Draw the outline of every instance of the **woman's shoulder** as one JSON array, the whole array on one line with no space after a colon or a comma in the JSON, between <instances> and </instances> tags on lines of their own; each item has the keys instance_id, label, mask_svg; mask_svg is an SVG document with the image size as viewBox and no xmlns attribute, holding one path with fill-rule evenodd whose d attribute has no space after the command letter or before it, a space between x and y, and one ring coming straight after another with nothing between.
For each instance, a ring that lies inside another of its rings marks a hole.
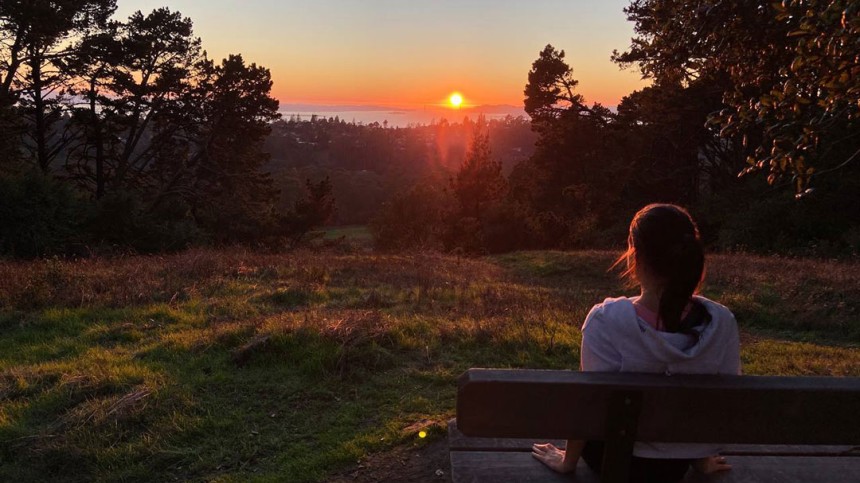
<instances>
[{"instance_id":1,"label":"woman's shoulder","mask_svg":"<svg viewBox=\"0 0 860 483\"><path fill-rule=\"evenodd\" d=\"M605 328L610 325L627 317L636 312L629 297L616 297L614 298L606 298L604 301L593 306L587 316L583 325L583 331L590 327L590 330L595 330L599 328Z\"/></svg>"},{"instance_id":2,"label":"woman's shoulder","mask_svg":"<svg viewBox=\"0 0 860 483\"><path fill-rule=\"evenodd\" d=\"M727 320L734 320L734 315L729 308L715 301L699 295L694 295L693 299L704 306L712 317L712 319Z\"/></svg>"}]
</instances>

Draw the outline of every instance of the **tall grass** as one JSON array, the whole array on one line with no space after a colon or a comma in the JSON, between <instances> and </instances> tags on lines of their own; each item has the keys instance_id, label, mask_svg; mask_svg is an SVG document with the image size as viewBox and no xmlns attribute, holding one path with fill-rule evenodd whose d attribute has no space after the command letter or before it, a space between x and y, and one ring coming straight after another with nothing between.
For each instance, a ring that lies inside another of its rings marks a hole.
<instances>
[{"instance_id":1,"label":"tall grass","mask_svg":"<svg viewBox=\"0 0 860 483\"><path fill-rule=\"evenodd\" d=\"M466 259L429 253L394 255L311 251L277 255L238 250L195 250L175 255L70 261L0 262L0 465L0 481L161 481L168 480L247 481L317 481L371 453L414 442L416 424L439 438L446 419L453 414L455 378L471 366L577 368L581 324L589 308L607 296L629 292L607 268L617 254L608 252L527 252L482 259ZM857 263L775 259L734 255L713 257L705 293L734 309L743 330L743 356L746 373L860 375L858 307L860 280Z\"/></svg>"}]
</instances>

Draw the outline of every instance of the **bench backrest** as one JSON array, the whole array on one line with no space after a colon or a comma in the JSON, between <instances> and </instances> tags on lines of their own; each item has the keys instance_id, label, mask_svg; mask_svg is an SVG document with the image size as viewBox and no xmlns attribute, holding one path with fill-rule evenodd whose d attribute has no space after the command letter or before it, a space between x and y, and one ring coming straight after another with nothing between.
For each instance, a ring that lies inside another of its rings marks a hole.
<instances>
[{"instance_id":1,"label":"bench backrest","mask_svg":"<svg viewBox=\"0 0 860 483\"><path fill-rule=\"evenodd\" d=\"M637 441L772 444L860 444L860 378L807 377L708 376L605 373L587 373L568 371L471 369L460 377L457 401L457 425L465 435L504 438L607 439L620 433Z\"/></svg>"}]
</instances>

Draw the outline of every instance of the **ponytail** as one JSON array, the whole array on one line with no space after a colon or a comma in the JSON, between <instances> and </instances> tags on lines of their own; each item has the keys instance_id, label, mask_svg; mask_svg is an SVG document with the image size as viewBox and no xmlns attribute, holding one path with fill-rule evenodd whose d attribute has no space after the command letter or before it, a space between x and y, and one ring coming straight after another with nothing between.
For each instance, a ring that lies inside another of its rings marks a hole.
<instances>
[{"instance_id":1,"label":"ponytail","mask_svg":"<svg viewBox=\"0 0 860 483\"><path fill-rule=\"evenodd\" d=\"M683 313L700 283L704 270L704 256L701 244L695 235L686 234L679 243L672 247L673 254L672 263L666 273L664 289L659 303L659 316L668 332L682 332L689 329L682 324Z\"/></svg>"}]
</instances>

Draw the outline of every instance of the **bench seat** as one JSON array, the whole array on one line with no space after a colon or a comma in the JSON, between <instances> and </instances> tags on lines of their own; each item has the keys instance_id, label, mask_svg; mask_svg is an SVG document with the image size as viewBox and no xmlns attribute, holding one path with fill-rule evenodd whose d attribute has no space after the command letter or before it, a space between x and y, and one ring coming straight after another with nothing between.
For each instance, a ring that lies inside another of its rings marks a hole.
<instances>
[{"instance_id":1,"label":"bench seat","mask_svg":"<svg viewBox=\"0 0 860 483\"><path fill-rule=\"evenodd\" d=\"M685 481L692 482L748 483L755 482L771 483L820 481L838 483L856 483L860 478L860 447L845 446L753 445L726 445L722 454L727 456L735 469L723 474L707 478L690 471ZM574 476L556 474L531 456L531 448L534 443L550 442L560 447L564 447L564 441L503 438L482 438L465 436L458 428L453 418L448 425L448 435L451 463L451 474L454 482L484 483L504 481L515 482L564 482L599 483L599 475L590 470L581 460Z\"/></svg>"},{"instance_id":2,"label":"bench seat","mask_svg":"<svg viewBox=\"0 0 860 483\"><path fill-rule=\"evenodd\" d=\"M739 376L668 376L550 371L471 369L461 377L457 405L458 419L449 421L449 444L453 482L626 482L626 469L635 440L708 442L720 443L734 470L707 477L690 470L684 482L752 483L813 482L860 483L860 428L857 410L860 405L860 378L806 378ZM603 439L608 441L603 475L597 475L581 461L573 475L558 475L530 455L535 442L550 442L562 448L564 434L573 439Z\"/></svg>"}]
</instances>

